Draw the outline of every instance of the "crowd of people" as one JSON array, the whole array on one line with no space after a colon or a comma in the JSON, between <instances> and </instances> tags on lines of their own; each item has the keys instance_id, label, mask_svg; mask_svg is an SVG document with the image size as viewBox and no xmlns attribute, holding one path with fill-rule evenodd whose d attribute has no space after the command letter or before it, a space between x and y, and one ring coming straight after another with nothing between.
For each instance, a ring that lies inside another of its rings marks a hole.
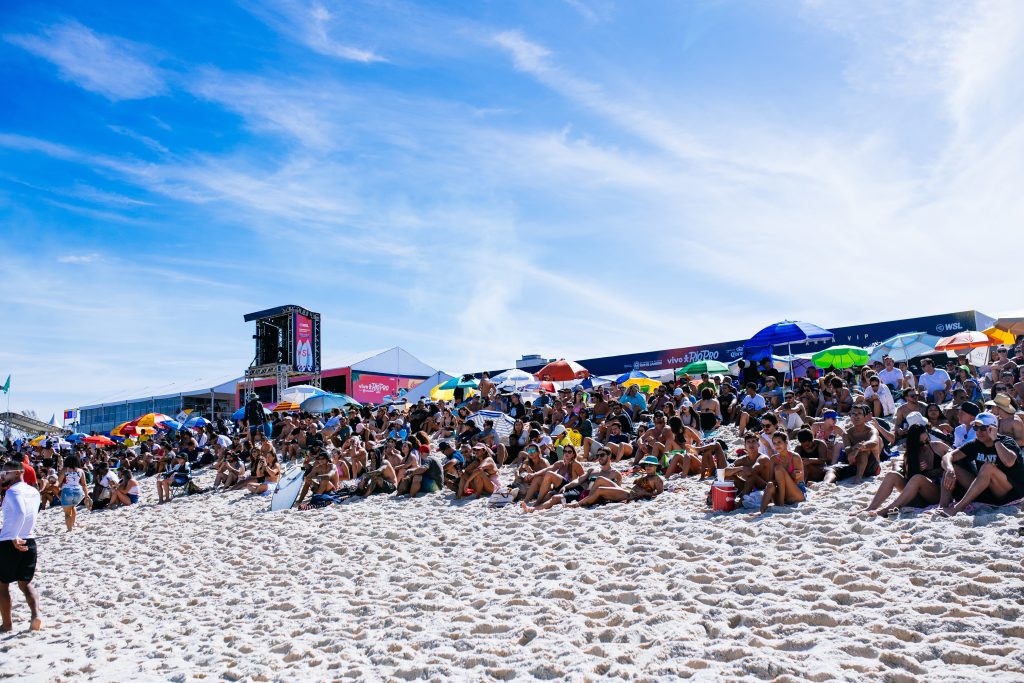
<instances>
[{"instance_id":1,"label":"crowd of people","mask_svg":"<svg viewBox=\"0 0 1024 683\"><path fill-rule=\"evenodd\" d=\"M913 367L887 358L862 368L809 370L792 382L768 362L740 362L738 375L683 376L645 391L612 383L584 388L577 381L551 392L525 393L497 385L484 373L478 388L448 401L354 407L325 415L268 412L252 394L241 419L210 422L199 429L168 431L137 445L55 447L51 441L5 445L25 465L25 482L39 490L41 508L61 506L68 531L75 526L80 505L93 511L138 505L141 482L152 480L160 505L171 500L176 490L198 493L194 475L199 468L213 471L211 492L244 491L255 496L272 496L286 471L301 466L304 480L295 505L307 508L373 495L414 496L446 491L455 498L489 497L497 504L517 502L528 512L560 506L583 507L657 497L670 479L719 477L735 483L741 501L756 500L758 510L805 501L810 487L882 476L868 514L889 514L903 508L935 505L947 514L958 514L973 502L1004 503L1024 497L1024 465L1018 456L1024 440L1022 353L1020 347L998 348L988 366L974 367L965 356L949 359L942 368L929 356Z\"/></svg>"}]
</instances>

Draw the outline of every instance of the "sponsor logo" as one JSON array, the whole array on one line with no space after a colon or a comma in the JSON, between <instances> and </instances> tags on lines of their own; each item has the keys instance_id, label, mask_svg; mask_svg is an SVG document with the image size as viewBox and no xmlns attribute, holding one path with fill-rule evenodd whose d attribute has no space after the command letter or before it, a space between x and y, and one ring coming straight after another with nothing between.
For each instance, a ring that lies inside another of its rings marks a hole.
<instances>
[{"instance_id":1,"label":"sponsor logo","mask_svg":"<svg viewBox=\"0 0 1024 683\"><path fill-rule=\"evenodd\" d=\"M935 331L939 333L960 331L964 329L963 328L960 322L953 322L949 323L941 323L935 326Z\"/></svg>"}]
</instances>

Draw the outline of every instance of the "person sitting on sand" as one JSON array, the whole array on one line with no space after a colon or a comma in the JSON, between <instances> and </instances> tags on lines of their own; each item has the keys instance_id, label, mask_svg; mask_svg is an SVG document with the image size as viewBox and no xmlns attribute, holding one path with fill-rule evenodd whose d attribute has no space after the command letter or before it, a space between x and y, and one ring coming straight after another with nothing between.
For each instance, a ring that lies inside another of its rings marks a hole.
<instances>
[{"instance_id":1,"label":"person sitting on sand","mask_svg":"<svg viewBox=\"0 0 1024 683\"><path fill-rule=\"evenodd\" d=\"M796 394L791 390L787 389L783 395L783 400L773 412L779 417L780 422L788 432L792 433L801 428L808 422L808 418L804 404L796 398Z\"/></svg>"},{"instance_id":2,"label":"person sitting on sand","mask_svg":"<svg viewBox=\"0 0 1024 683\"><path fill-rule=\"evenodd\" d=\"M483 444L478 444L472 448L472 459L467 462L467 466L460 481L457 498L489 496L501 487L501 483L498 473L498 468L493 458L493 452Z\"/></svg>"},{"instance_id":3,"label":"person sitting on sand","mask_svg":"<svg viewBox=\"0 0 1024 683\"><path fill-rule=\"evenodd\" d=\"M596 453L603 447L608 447L612 454L613 460L617 462L630 457L633 452L633 447L629 442L629 436L623 433L621 422L612 418L607 424L607 435L603 444L596 438L584 439L584 459L590 459L592 453Z\"/></svg>"},{"instance_id":4,"label":"person sitting on sand","mask_svg":"<svg viewBox=\"0 0 1024 683\"><path fill-rule=\"evenodd\" d=\"M752 382L746 384L745 389L745 394L740 402L740 411L738 421L738 428L741 433L745 432L747 427L748 422L752 419L759 419L762 414L767 411L767 404L763 396L757 393L757 385Z\"/></svg>"},{"instance_id":5,"label":"person sitting on sand","mask_svg":"<svg viewBox=\"0 0 1024 683\"><path fill-rule=\"evenodd\" d=\"M847 464L840 464L834 455L832 464L824 479L825 485L851 478L854 484L859 484L865 476L876 476L880 471L880 456L882 444L877 431L867 420L868 410L865 405L857 405L850 411L851 426L846 432L843 441Z\"/></svg>"},{"instance_id":6,"label":"person sitting on sand","mask_svg":"<svg viewBox=\"0 0 1024 683\"><path fill-rule=\"evenodd\" d=\"M563 449L563 460L556 462L548 467L524 477L529 485L523 501L528 502L534 500L539 504L545 502L549 496L561 490L565 485L583 474L583 467L577 460L577 453L575 448L570 444Z\"/></svg>"},{"instance_id":7,"label":"person sitting on sand","mask_svg":"<svg viewBox=\"0 0 1024 683\"><path fill-rule=\"evenodd\" d=\"M907 507L919 508L940 502L942 473L942 458L950 449L943 441L933 438L925 426L918 424L910 427L907 434L905 452L901 471L890 472L886 474L870 504L863 510L872 515L880 514L885 517L892 511ZM895 489L902 492L891 504L879 510Z\"/></svg>"},{"instance_id":8,"label":"person sitting on sand","mask_svg":"<svg viewBox=\"0 0 1024 683\"><path fill-rule=\"evenodd\" d=\"M292 506L297 507L302 503L308 491L313 495L324 494L336 490L340 483L338 468L332 461L329 453L325 450L321 450L316 456L310 470L305 477L299 494Z\"/></svg>"},{"instance_id":9,"label":"person sitting on sand","mask_svg":"<svg viewBox=\"0 0 1024 683\"><path fill-rule=\"evenodd\" d=\"M796 454L800 456L804 466L804 476L806 482L822 482L831 463L831 454L826 443L820 439L815 439L811 430L805 428L798 431L796 436L798 444L795 450Z\"/></svg>"},{"instance_id":10,"label":"person sitting on sand","mask_svg":"<svg viewBox=\"0 0 1024 683\"><path fill-rule=\"evenodd\" d=\"M255 481L249 482L247 485L249 492L256 495L271 495L276 491L281 475L281 469L275 453L271 451L270 453L265 454L258 456L255 472Z\"/></svg>"},{"instance_id":11,"label":"person sitting on sand","mask_svg":"<svg viewBox=\"0 0 1024 683\"><path fill-rule=\"evenodd\" d=\"M880 376L872 374L868 378L868 385L864 390L863 397L866 402L872 411L873 415L877 417L890 417L894 415L896 410L894 397L888 386L882 382Z\"/></svg>"},{"instance_id":12,"label":"person sitting on sand","mask_svg":"<svg viewBox=\"0 0 1024 683\"><path fill-rule=\"evenodd\" d=\"M956 418L957 425L954 429L953 436L953 448L956 449L975 438L975 433L972 426L974 420L981 410L977 404L969 401L964 401L958 408Z\"/></svg>"},{"instance_id":13,"label":"person sitting on sand","mask_svg":"<svg viewBox=\"0 0 1024 683\"><path fill-rule=\"evenodd\" d=\"M616 503L653 498L661 494L664 490L664 480L657 472L659 461L651 455L642 460L640 464L644 467L645 473L633 481L632 487L628 490L617 484L612 484L606 480L600 485L591 488L588 495L574 503L568 503L566 507L587 507L603 503Z\"/></svg>"},{"instance_id":14,"label":"person sitting on sand","mask_svg":"<svg viewBox=\"0 0 1024 683\"><path fill-rule=\"evenodd\" d=\"M774 454L769 457L765 467L770 470L770 479L766 483L760 504L760 514L764 514L771 505L789 505L805 501L806 491L802 460L799 455L789 449L788 435L780 431L772 435Z\"/></svg>"},{"instance_id":15,"label":"person sitting on sand","mask_svg":"<svg viewBox=\"0 0 1024 683\"><path fill-rule=\"evenodd\" d=\"M431 455L428 447L425 453L421 451L421 464L418 468L408 471L406 476L399 484L396 491L397 496L407 495L412 499L420 493L428 494L440 491L444 485L445 475L445 457L439 454Z\"/></svg>"},{"instance_id":16,"label":"person sitting on sand","mask_svg":"<svg viewBox=\"0 0 1024 683\"><path fill-rule=\"evenodd\" d=\"M940 504L944 513L953 516L965 510L968 505L975 501L995 505L1003 505L1024 498L1024 464L1021 457L1021 449L1011 437L998 434L998 419L992 412L981 412L972 423L977 437L958 449L946 453L941 460L944 472ZM958 483L967 489L956 505L949 506Z\"/></svg>"},{"instance_id":17,"label":"person sitting on sand","mask_svg":"<svg viewBox=\"0 0 1024 683\"><path fill-rule=\"evenodd\" d=\"M597 455L599 468L591 468L575 479L565 485L560 492L553 495L546 501L538 505L531 507L524 501L520 502L523 512L532 512L549 509L557 505L573 503L587 497L593 488L601 486L621 486L621 474L612 467L610 449L602 448Z\"/></svg>"},{"instance_id":18,"label":"person sitting on sand","mask_svg":"<svg viewBox=\"0 0 1024 683\"><path fill-rule=\"evenodd\" d=\"M216 466L216 474L212 490L217 491L220 487L229 488L238 484L245 475L245 467L237 453L233 451L225 451L220 461Z\"/></svg>"},{"instance_id":19,"label":"person sitting on sand","mask_svg":"<svg viewBox=\"0 0 1024 683\"><path fill-rule=\"evenodd\" d=\"M1008 436L1014 440L1018 446L1024 447L1024 421L1018 413L1017 408L1012 398L1008 394L1000 393L984 404L998 419L998 433L1002 436Z\"/></svg>"},{"instance_id":20,"label":"person sitting on sand","mask_svg":"<svg viewBox=\"0 0 1024 683\"><path fill-rule=\"evenodd\" d=\"M830 410L823 413L821 421L813 424L812 429L814 438L823 441L826 445L828 449L830 459L830 463L837 462L840 456L846 436L845 430L838 425L838 411Z\"/></svg>"},{"instance_id":21,"label":"person sitting on sand","mask_svg":"<svg viewBox=\"0 0 1024 683\"><path fill-rule=\"evenodd\" d=\"M936 369L934 362L929 358L925 358L921 363L922 374L917 378L917 386L924 399L939 404L944 403L952 388L952 381L946 369Z\"/></svg>"},{"instance_id":22,"label":"person sitting on sand","mask_svg":"<svg viewBox=\"0 0 1024 683\"><path fill-rule=\"evenodd\" d=\"M715 398L715 392L710 388L705 388L700 393L700 399L696 406L696 410L700 419L699 427L702 432L707 432L719 429L723 421L722 407L720 401Z\"/></svg>"},{"instance_id":23,"label":"person sitting on sand","mask_svg":"<svg viewBox=\"0 0 1024 683\"><path fill-rule=\"evenodd\" d=\"M125 466L120 468L120 474L118 483L112 490L112 494L111 507L120 506L130 506L138 503L140 492L138 483L129 467Z\"/></svg>"}]
</instances>

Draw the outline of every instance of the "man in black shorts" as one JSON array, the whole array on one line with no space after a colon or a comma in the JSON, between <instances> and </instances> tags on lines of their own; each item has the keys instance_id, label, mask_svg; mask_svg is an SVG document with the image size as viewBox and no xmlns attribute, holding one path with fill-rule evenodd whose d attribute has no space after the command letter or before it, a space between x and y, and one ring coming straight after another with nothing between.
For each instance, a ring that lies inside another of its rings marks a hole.
<instances>
[{"instance_id":1,"label":"man in black shorts","mask_svg":"<svg viewBox=\"0 0 1024 683\"><path fill-rule=\"evenodd\" d=\"M880 474L880 455L882 447L882 441L875 427L867 421L870 410L865 404L853 405L850 414L851 426L847 429L843 438L847 463L833 465L825 475L823 482L827 484L852 478L854 484L860 484L864 476L871 477Z\"/></svg>"},{"instance_id":2,"label":"man in black shorts","mask_svg":"<svg viewBox=\"0 0 1024 683\"><path fill-rule=\"evenodd\" d=\"M0 530L0 632L12 631L12 601L8 585L16 582L24 595L30 610L30 630L40 630L41 623L38 613L38 597L31 583L34 577L37 556L34 529L36 514L40 505L40 495L35 488L23 482L24 466L20 460L12 459L6 462L0 472L0 487L6 487L6 493L2 506L3 526Z\"/></svg>"},{"instance_id":3,"label":"man in black shorts","mask_svg":"<svg viewBox=\"0 0 1024 683\"><path fill-rule=\"evenodd\" d=\"M958 514L974 501L996 505L1003 505L1024 497L1024 464L1021 457L1021 449L1011 436L998 434L998 419L991 411L977 414L972 424L976 437L956 450L950 451L943 456L942 464L945 471L940 501L944 513L950 516ZM956 505L948 506L958 482L966 491Z\"/></svg>"}]
</instances>

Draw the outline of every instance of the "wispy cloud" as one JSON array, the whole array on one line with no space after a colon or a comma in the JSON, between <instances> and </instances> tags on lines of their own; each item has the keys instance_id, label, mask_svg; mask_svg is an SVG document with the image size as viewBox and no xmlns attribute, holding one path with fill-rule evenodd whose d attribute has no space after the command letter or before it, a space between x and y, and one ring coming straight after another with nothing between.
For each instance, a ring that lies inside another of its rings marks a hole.
<instances>
[{"instance_id":1,"label":"wispy cloud","mask_svg":"<svg viewBox=\"0 0 1024 683\"><path fill-rule=\"evenodd\" d=\"M82 24L72 21L47 27L40 35L5 35L6 40L56 65L61 77L85 89L99 94L113 101L145 98L163 94L166 90L165 80L159 69L151 63L142 47L122 38L98 34Z\"/></svg>"},{"instance_id":2,"label":"wispy cloud","mask_svg":"<svg viewBox=\"0 0 1024 683\"><path fill-rule=\"evenodd\" d=\"M384 57L378 54L374 50L353 45L349 40L339 39L337 34L344 34L349 27L345 21L323 3L317 1L309 2L305 0L271 0L264 2L255 1L247 3L252 11L278 30L297 42L322 55L360 63L369 63L387 61Z\"/></svg>"},{"instance_id":3,"label":"wispy cloud","mask_svg":"<svg viewBox=\"0 0 1024 683\"><path fill-rule=\"evenodd\" d=\"M88 254L71 254L59 256L56 260L60 263L67 264L87 264L95 262L100 259L100 255L95 253L90 253Z\"/></svg>"}]
</instances>

